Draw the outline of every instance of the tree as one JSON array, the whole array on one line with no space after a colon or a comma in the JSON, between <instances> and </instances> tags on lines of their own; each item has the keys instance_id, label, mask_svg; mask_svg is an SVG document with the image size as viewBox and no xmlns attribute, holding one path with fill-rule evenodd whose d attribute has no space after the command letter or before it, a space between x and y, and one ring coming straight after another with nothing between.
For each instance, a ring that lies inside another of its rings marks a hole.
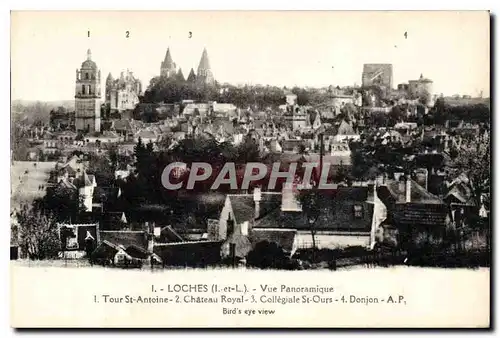
<instances>
[{"instance_id":1,"label":"tree","mask_svg":"<svg viewBox=\"0 0 500 338\"><path fill-rule=\"evenodd\" d=\"M316 242L315 233L316 235L316 223L319 218L321 211L321 204L323 200L322 197L317 189L309 189L307 188L300 191L298 199L301 206L310 230L312 240L313 248L313 261L315 260Z\"/></svg>"},{"instance_id":2,"label":"tree","mask_svg":"<svg viewBox=\"0 0 500 338\"><path fill-rule=\"evenodd\" d=\"M57 258L60 247L60 242L55 218L42 212L31 206L23 205L20 211L16 214L18 223L19 243L21 251L26 254L29 259L48 259Z\"/></svg>"},{"instance_id":3,"label":"tree","mask_svg":"<svg viewBox=\"0 0 500 338\"><path fill-rule=\"evenodd\" d=\"M78 214L80 201L79 202L78 191L75 189L67 188L60 185L48 189L46 194L41 200L33 202L36 208L52 215L59 221L64 222L70 221L72 219Z\"/></svg>"},{"instance_id":4,"label":"tree","mask_svg":"<svg viewBox=\"0 0 500 338\"><path fill-rule=\"evenodd\" d=\"M476 146L471 148L461 149L458 153L458 155L455 161L459 174L464 173L468 179L468 184L472 191L476 205L481 206L481 197L483 194L490 195L491 174L491 151L489 139L482 142L478 142Z\"/></svg>"},{"instance_id":5,"label":"tree","mask_svg":"<svg viewBox=\"0 0 500 338\"><path fill-rule=\"evenodd\" d=\"M102 155L90 154L89 161L88 172L94 174L98 185L101 186L112 186L114 182L114 170L113 165L106 155Z\"/></svg>"},{"instance_id":6,"label":"tree","mask_svg":"<svg viewBox=\"0 0 500 338\"><path fill-rule=\"evenodd\" d=\"M257 267L263 269L277 269L285 267L286 263L288 259L282 248L278 246L275 242L261 241L256 244L254 249L249 252L247 256L247 264L250 266Z\"/></svg>"}]
</instances>

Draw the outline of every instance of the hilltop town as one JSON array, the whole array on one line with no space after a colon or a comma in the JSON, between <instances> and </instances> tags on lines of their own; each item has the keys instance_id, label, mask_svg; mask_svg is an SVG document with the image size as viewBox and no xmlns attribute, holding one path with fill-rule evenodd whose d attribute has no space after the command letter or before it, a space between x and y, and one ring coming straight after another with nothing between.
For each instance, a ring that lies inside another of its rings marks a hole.
<instances>
[{"instance_id":1,"label":"hilltop town","mask_svg":"<svg viewBox=\"0 0 500 338\"><path fill-rule=\"evenodd\" d=\"M358 262L450 265L489 264L490 240L490 149L491 120L489 98L463 96L445 97L434 93L432 80L417 72L407 83L394 84L392 64L360 64L361 85L345 87L299 88L219 83L211 68L207 48L202 51L198 67L189 69L187 78L174 61L174 51L168 48L159 64L158 75L145 87L131 69L104 77L90 50L76 71L74 105L53 107L44 119L23 117L23 104L13 105L11 182L11 259L53 259L80 260L100 265L162 267L239 265L266 268L333 268ZM248 162L281 163L281 172L313 162L326 169L325 178L336 187L324 193L314 189L298 193L291 182L279 181L273 190L257 183L244 190L227 186L213 192L200 182L195 190L166 191L161 182L163 169L172 162L207 162L215 166L235 162L238 173Z\"/></svg>"}]
</instances>

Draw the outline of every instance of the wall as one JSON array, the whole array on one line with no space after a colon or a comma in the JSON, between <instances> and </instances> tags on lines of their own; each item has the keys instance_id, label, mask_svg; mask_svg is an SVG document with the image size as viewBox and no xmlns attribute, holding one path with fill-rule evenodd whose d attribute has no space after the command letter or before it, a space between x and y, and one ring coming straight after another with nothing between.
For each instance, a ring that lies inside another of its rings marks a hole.
<instances>
[{"instance_id":1,"label":"wall","mask_svg":"<svg viewBox=\"0 0 500 338\"><path fill-rule=\"evenodd\" d=\"M340 234L332 232L317 231L315 235L316 247L319 249L333 249L349 247L355 246L359 246L368 247L370 242L370 234L363 235L359 234ZM310 231L304 231L302 230L297 232L297 248L300 249L312 248L312 237Z\"/></svg>"}]
</instances>

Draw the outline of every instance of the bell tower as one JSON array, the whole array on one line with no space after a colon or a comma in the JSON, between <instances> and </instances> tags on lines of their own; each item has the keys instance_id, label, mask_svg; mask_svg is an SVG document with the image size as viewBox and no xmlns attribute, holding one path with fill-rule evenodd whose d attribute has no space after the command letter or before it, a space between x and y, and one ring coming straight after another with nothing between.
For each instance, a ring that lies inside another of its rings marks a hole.
<instances>
[{"instance_id":1,"label":"bell tower","mask_svg":"<svg viewBox=\"0 0 500 338\"><path fill-rule=\"evenodd\" d=\"M96 64L92 59L90 48L87 52L87 59L82 63L81 68L76 70L75 91L75 125L76 131L81 131L86 133L93 132L100 132L101 124L100 108L101 102L101 90L100 86L101 80L101 73Z\"/></svg>"}]
</instances>

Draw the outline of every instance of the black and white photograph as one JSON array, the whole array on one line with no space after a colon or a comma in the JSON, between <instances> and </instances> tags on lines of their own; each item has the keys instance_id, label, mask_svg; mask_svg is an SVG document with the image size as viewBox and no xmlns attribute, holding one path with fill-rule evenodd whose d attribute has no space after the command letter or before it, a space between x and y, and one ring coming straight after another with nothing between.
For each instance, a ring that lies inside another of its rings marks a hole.
<instances>
[{"instance_id":1,"label":"black and white photograph","mask_svg":"<svg viewBox=\"0 0 500 338\"><path fill-rule=\"evenodd\" d=\"M96 11L11 11L10 239L11 323L13 327L94 327L193 328L197 327L326 328L365 327L490 328L491 191L490 13L486 11Z\"/></svg>"}]
</instances>

